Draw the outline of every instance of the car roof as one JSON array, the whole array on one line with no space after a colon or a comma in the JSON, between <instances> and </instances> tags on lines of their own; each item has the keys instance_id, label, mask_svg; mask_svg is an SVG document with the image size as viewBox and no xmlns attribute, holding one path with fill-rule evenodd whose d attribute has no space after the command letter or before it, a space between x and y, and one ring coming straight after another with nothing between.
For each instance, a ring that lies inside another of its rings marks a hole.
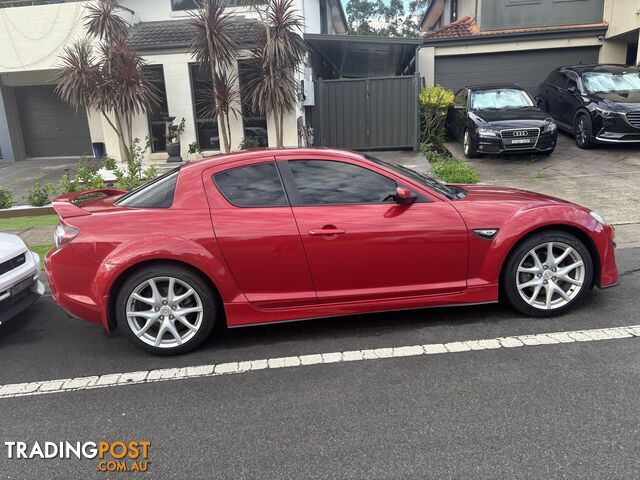
<instances>
[{"instance_id":1,"label":"car roof","mask_svg":"<svg viewBox=\"0 0 640 480\"><path fill-rule=\"evenodd\" d=\"M565 66L558 69L559 70L570 70L580 74L590 72L608 72L616 74L631 70L632 71L638 71L636 67L619 64L589 64L587 65L583 65Z\"/></svg>"},{"instance_id":2,"label":"car roof","mask_svg":"<svg viewBox=\"0 0 640 480\"><path fill-rule=\"evenodd\" d=\"M524 90L523 88L518 85L514 83L498 83L494 84L485 84L475 85L464 87L472 91L490 90L504 88L513 88L517 89Z\"/></svg>"},{"instance_id":3,"label":"car roof","mask_svg":"<svg viewBox=\"0 0 640 480\"><path fill-rule=\"evenodd\" d=\"M181 167L182 170L203 170L214 165L239 163L243 161L256 157L262 157L266 155L273 156L289 155L293 154L298 155L303 155L307 154L311 156L323 155L334 156L340 156L357 160L366 160L362 153L354 151L340 149L319 147L315 148L308 148L292 147L290 148L261 148L241 151L223 154L218 154L206 157L201 160L190 162Z\"/></svg>"}]
</instances>

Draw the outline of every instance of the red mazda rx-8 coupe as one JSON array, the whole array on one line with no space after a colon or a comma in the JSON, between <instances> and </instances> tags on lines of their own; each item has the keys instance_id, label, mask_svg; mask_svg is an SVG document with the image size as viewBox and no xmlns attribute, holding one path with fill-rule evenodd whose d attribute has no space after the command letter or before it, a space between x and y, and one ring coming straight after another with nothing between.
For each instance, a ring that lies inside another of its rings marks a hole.
<instances>
[{"instance_id":1,"label":"red mazda rx-8 coupe","mask_svg":"<svg viewBox=\"0 0 640 480\"><path fill-rule=\"evenodd\" d=\"M446 185L408 168L352 152L326 149L253 150L214 157L182 166L132 192L106 189L70 194L57 198L53 205L62 222L56 233L56 246L45 258L53 299L72 315L102 325L108 332L118 328L136 345L155 354L177 354L196 348L220 321L231 327L252 324L436 306L488 303L503 299L524 314L539 317L562 314L577 305L593 286L603 288L617 285L614 231L597 212L556 198L514 189L472 185Z\"/></svg>"}]
</instances>

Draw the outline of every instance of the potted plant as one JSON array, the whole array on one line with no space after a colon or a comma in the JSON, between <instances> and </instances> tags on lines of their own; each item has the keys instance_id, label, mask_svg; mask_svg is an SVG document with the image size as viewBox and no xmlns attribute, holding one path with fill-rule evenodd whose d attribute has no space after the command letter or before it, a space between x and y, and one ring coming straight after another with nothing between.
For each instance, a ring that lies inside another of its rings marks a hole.
<instances>
[{"instance_id":1,"label":"potted plant","mask_svg":"<svg viewBox=\"0 0 640 480\"><path fill-rule=\"evenodd\" d=\"M167 161L170 163L175 162L182 162L181 152L180 137L184 131L185 125L185 121L184 117L178 125L174 125L173 120L174 122L175 117L168 117L166 138L167 142L166 145L167 153L169 157Z\"/></svg>"},{"instance_id":2,"label":"potted plant","mask_svg":"<svg viewBox=\"0 0 640 480\"><path fill-rule=\"evenodd\" d=\"M188 147L189 161L202 159L203 157L202 153L203 151L198 142L192 142Z\"/></svg>"}]
</instances>

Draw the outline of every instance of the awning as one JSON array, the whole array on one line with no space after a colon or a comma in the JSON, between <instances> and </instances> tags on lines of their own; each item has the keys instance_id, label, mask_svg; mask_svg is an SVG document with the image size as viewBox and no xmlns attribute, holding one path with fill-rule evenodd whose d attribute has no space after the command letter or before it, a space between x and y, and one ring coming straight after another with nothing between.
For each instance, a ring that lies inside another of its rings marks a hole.
<instances>
[{"instance_id":1,"label":"awning","mask_svg":"<svg viewBox=\"0 0 640 480\"><path fill-rule=\"evenodd\" d=\"M325 78L358 78L403 75L412 74L415 69L416 48L423 43L421 39L341 35L306 34L303 36L310 48L313 60L313 66L317 76Z\"/></svg>"}]
</instances>

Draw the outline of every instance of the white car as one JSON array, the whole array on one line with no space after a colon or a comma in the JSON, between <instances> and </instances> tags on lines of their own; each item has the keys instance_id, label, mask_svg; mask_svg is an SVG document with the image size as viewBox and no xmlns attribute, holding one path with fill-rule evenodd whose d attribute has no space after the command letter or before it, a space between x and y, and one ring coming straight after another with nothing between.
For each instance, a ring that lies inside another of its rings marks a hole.
<instances>
[{"instance_id":1,"label":"white car","mask_svg":"<svg viewBox=\"0 0 640 480\"><path fill-rule=\"evenodd\" d=\"M37 301L44 293L44 284L39 280L40 272L40 259L38 254L30 251L20 237L10 234L0 233L0 325L16 315Z\"/></svg>"}]
</instances>

